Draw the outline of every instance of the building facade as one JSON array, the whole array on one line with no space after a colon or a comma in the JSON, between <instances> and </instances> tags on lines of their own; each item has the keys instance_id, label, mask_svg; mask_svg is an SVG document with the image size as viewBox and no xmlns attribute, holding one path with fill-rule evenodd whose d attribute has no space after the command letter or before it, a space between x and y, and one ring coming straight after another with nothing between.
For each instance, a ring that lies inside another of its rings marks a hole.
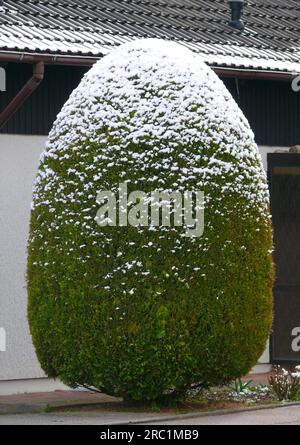
<instances>
[{"instance_id":1,"label":"building facade","mask_svg":"<svg viewBox=\"0 0 300 445\"><path fill-rule=\"evenodd\" d=\"M295 26L296 37L300 38L299 9L286 6L284 1L254 2L265 13L258 17L253 5L245 6L244 17L246 28L242 33L228 27L228 8L225 1L147 1L86 1L81 2L61 1L52 5L44 2L6 1L0 13L0 66L5 73L5 89L3 83L0 92L0 189L0 329L0 394L62 387L58 382L48 381L39 367L30 338L26 314L27 299L25 275L26 271L26 254L32 186L47 135L58 112L89 67L116 45L140 37L153 37L174 39L202 55L221 78L247 117L254 132L267 171L268 165L267 154L300 144L300 93L291 85L300 69L297 50L290 29ZM43 64L43 74L35 86L29 90L26 86L38 62ZM267 365L270 361L268 347L260 362ZM297 258L298 250L297 245L291 255Z\"/></svg>"}]
</instances>

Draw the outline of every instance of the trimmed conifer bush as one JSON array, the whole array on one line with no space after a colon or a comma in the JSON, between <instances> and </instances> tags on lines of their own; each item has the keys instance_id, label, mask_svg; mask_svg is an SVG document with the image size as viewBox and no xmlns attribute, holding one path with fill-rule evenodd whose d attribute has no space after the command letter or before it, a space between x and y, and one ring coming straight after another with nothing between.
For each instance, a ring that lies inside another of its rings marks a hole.
<instances>
[{"instance_id":1,"label":"trimmed conifer bush","mask_svg":"<svg viewBox=\"0 0 300 445\"><path fill-rule=\"evenodd\" d=\"M28 263L29 320L33 341L42 367L49 377L58 378L70 386L83 385L96 388L108 394L135 400L156 400L166 395L182 395L195 385L205 386L222 384L246 374L257 361L265 346L272 320L272 242L266 178L253 134L245 117L219 78L194 54L178 44L149 39L123 45L99 61L85 76L62 109L50 133L45 151L42 155L33 194ZM164 226L99 226L95 218L99 209L97 194L104 190L116 192L120 183L127 183L128 193L139 190L149 193L154 190L176 191L199 190L205 192L205 223L202 237L185 236L184 227Z\"/></svg>"}]
</instances>

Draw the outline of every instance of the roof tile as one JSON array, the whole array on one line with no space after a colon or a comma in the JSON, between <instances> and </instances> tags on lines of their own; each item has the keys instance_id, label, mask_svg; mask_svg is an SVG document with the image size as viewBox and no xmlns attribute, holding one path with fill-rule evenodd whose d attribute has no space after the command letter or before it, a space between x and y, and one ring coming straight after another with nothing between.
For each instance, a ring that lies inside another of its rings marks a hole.
<instances>
[{"instance_id":1,"label":"roof tile","mask_svg":"<svg viewBox=\"0 0 300 445\"><path fill-rule=\"evenodd\" d=\"M226 0L37 0L5 0L3 9L0 13L0 51L15 51L71 55L100 56L109 51L112 47L136 38L147 37L155 37L176 40L202 55L205 61L213 65L289 71L300 71L300 2L292 0L247 0L244 11L245 31L241 33L228 26L229 10Z\"/></svg>"}]
</instances>

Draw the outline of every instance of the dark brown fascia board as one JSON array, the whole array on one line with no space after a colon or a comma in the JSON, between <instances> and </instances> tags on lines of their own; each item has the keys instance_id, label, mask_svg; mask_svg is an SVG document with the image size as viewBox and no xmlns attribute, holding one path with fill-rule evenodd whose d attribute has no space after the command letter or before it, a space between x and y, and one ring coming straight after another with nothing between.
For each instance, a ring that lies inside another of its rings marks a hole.
<instances>
[{"instance_id":1,"label":"dark brown fascia board","mask_svg":"<svg viewBox=\"0 0 300 445\"><path fill-rule=\"evenodd\" d=\"M30 53L26 53L10 52L0 51L0 62L9 62L20 63L33 64L37 63L41 61L46 65L59 65L82 66L92 66L96 62L103 56L94 57L76 56L58 55L46 54Z\"/></svg>"},{"instance_id":2,"label":"dark brown fascia board","mask_svg":"<svg viewBox=\"0 0 300 445\"><path fill-rule=\"evenodd\" d=\"M98 61L102 56L93 57L79 56L57 55L48 54L28 53L10 52L0 51L0 62L8 62L34 64L40 62L44 62L45 65L61 65L89 67ZM211 68L215 71L218 76L225 78L255 79L285 81L290 81L299 73L284 71L245 69L230 67L220 67L212 65Z\"/></svg>"},{"instance_id":3,"label":"dark brown fascia board","mask_svg":"<svg viewBox=\"0 0 300 445\"><path fill-rule=\"evenodd\" d=\"M248 69L230 68L211 66L211 67L219 77L227 78L250 79L268 80L279 81L285 81L289 82L293 80L300 73L286 71L262 70Z\"/></svg>"}]
</instances>

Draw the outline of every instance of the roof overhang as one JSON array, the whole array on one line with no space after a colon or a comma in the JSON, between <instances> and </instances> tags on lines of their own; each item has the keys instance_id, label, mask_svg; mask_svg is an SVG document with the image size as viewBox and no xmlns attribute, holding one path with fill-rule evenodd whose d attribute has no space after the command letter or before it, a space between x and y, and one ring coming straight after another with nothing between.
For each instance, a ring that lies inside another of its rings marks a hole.
<instances>
[{"instance_id":1,"label":"roof overhang","mask_svg":"<svg viewBox=\"0 0 300 445\"><path fill-rule=\"evenodd\" d=\"M11 62L18 63L35 64L39 62L42 62L47 65L55 65L78 66L87 67L91 66L99 60L102 56L94 57L67 55L39 54L40 53L24 53L0 51L0 63L6 63ZM293 78L299 74L295 72L274 70L266 70L230 67L223 67L215 65L210 65L219 77L230 78L253 79L280 81L292 81Z\"/></svg>"},{"instance_id":2,"label":"roof overhang","mask_svg":"<svg viewBox=\"0 0 300 445\"><path fill-rule=\"evenodd\" d=\"M215 72L219 76L225 78L230 78L253 79L267 80L278 81L285 81L290 82L299 74L285 71L263 70L233 68L231 68L212 66L211 67Z\"/></svg>"},{"instance_id":3,"label":"roof overhang","mask_svg":"<svg viewBox=\"0 0 300 445\"><path fill-rule=\"evenodd\" d=\"M102 56L94 57L67 55L42 54L36 53L28 53L12 52L0 51L0 62L7 62L22 63L33 64L41 61L49 65L58 65L81 66L91 66L99 60Z\"/></svg>"}]
</instances>

